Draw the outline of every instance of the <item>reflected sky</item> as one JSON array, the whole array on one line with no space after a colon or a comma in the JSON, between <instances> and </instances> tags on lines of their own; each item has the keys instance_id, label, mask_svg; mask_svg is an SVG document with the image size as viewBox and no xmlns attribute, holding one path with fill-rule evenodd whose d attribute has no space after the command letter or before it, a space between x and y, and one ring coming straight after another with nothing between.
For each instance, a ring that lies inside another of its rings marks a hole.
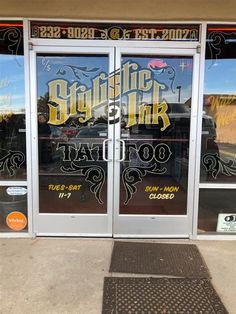
<instances>
[{"instance_id":1,"label":"reflected sky","mask_svg":"<svg viewBox=\"0 0 236 314\"><path fill-rule=\"evenodd\" d=\"M109 72L109 59L108 55L91 55L37 55L37 98L44 97L48 93L49 89L48 82L59 79L68 81L70 87L74 82L78 82L78 86L85 85L85 89L91 88L92 84L92 79L105 72L106 77ZM106 115L105 107L100 108L96 108L93 112L93 116L97 118L101 116ZM68 86L68 94L67 98L69 99L70 95L70 91Z\"/></svg>"},{"instance_id":2,"label":"reflected sky","mask_svg":"<svg viewBox=\"0 0 236 314\"><path fill-rule=\"evenodd\" d=\"M24 60L23 56L17 56L7 54L9 55L0 55L0 67L1 71L0 72L0 111L15 112L23 111L25 107L24 82Z\"/></svg>"},{"instance_id":3,"label":"reflected sky","mask_svg":"<svg viewBox=\"0 0 236 314\"><path fill-rule=\"evenodd\" d=\"M37 67L38 89L38 96L44 96L48 91L48 84L51 80L60 79L65 79L72 83L76 81L80 81L80 82L88 87L91 87L91 79L98 75L99 73L103 72L108 73L108 56L98 55L88 55L84 56L80 55L52 56L49 55L45 56L37 56ZM83 74L83 70L86 70L87 72ZM82 71L77 69L79 67Z\"/></svg>"},{"instance_id":4,"label":"reflected sky","mask_svg":"<svg viewBox=\"0 0 236 314\"><path fill-rule=\"evenodd\" d=\"M95 68L96 70L87 77L83 76L83 82L87 87L91 86L91 77L98 75L101 71L108 72L108 56L91 56L50 56L37 58L37 75L40 80L38 87L38 95L43 96L48 90L47 83L51 80L57 78L63 78L64 76L58 72L63 65L68 65L86 67L90 70ZM23 56L0 55L0 110L13 111L18 111L25 107L24 86L24 63ZM175 79L173 83L173 91L170 87L163 95L168 102L177 102L179 91L176 86L181 86L180 102L186 102L191 96L192 62L191 58L164 58L132 57L128 56L121 59L125 62L131 59L139 64L143 68L148 68L149 60L161 59L169 66L174 68L176 73ZM236 90L236 59L219 59L217 60L206 60L205 71L205 75L204 94L234 94ZM69 68L63 67L66 72L66 79L72 83L76 80L74 73ZM168 82L168 77L161 76L158 72L153 71L155 79L163 79L164 82Z\"/></svg>"},{"instance_id":5,"label":"reflected sky","mask_svg":"<svg viewBox=\"0 0 236 314\"><path fill-rule=\"evenodd\" d=\"M136 62L143 69L147 68L152 71L153 75L153 79L166 86L165 90L161 92L160 98L165 100L169 103L184 103L191 97L192 89L192 57L177 57L179 56L168 57L168 58L156 55L157 56L142 56L138 57L132 56L122 56L122 62L124 63L129 61Z\"/></svg>"},{"instance_id":6,"label":"reflected sky","mask_svg":"<svg viewBox=\"0 0 236 314\"><path fill-rule=\"evenodd\" d=\"M94 55L89 56L75 55L74 56L68 55L63 56L53 55L49 55L45 56L37 56L37 63L38 91L38 96L44 96L48 89L48 82L57 79L65 79L71 83L78 81L88 87L91 87L91 79L95 77L102 72L108 73L108 56ZM157 81L166 85L165 91L160 95L167 100L166 101L171 103L176 102L186 102L191 97L192 87L192 58L180 57L174 57L164 58L157 56L140 57L126 56L122 56L122 63L131 62L136 62L139 66L140 69L148 69L152 71L153 77ZM165 71L159 70L155 67L155 62L160 59L166 67ZM78 73L78 68L83 68L87 70L85 75ZM154 69L152 66L154 61Z\"/></svg>"},{"instance_id":7,"label":"reflected sky","mask_svg":"<svg viewBox=\"0 0 236 314\"><path fill-rule=\"evenodd\" d=\"M205 67L205 75L204 94L235 94L236 90L236 59L217 59L215 60L206 60Z\"/></svg>"}]
</instances>

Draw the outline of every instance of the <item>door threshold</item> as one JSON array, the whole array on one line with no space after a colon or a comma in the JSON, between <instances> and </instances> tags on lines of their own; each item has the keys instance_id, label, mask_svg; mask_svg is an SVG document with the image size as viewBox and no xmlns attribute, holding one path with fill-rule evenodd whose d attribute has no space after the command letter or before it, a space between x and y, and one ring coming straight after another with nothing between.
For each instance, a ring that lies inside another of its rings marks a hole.
<instances>
[{"instance_id":1,"label":"door threshold","mask_svg":"<svg viewBox=\"0 0 236 314\"><path fill-rule=\"evenodd\" d=\"M113 238L117 238L138 239L190 239L190 235L189 234L179 235L145 235L139 235L131 234L133 235L127 234L113 234Z\"/></svg>"}]
</instances>

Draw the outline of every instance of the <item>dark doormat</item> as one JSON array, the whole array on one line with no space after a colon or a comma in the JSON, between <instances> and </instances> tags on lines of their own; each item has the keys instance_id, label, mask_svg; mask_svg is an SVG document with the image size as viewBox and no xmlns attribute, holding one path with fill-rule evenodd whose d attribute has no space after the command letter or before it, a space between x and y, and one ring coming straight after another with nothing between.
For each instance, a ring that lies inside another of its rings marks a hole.
<instances>
[{"instance_id":1,"label":"dark doormat","mask_svg":"<svg viewBox=\"0 0 236 314\"><path fill-rule=\"evenodd\" d=\"M188 244L151 243L118 242L115 242L113 249L110 268L110 272L134 273L141 274L150 274L191 278L211 278L207 267L196 245Z\"/></svg>"},{"instance_id":2,"label":"dark doormat","mask_svg":"<svg viewBox=\"0 0 236 314\"><path fill-rule=\"evenodd\" d=\"M205 279L168 278L151 278L105 277L103 295L103 305L102 314L156 314L160 313L165 314L217 314L223 314L228 313L214 289L209 280Z\"/></svg>"}]
</instances>

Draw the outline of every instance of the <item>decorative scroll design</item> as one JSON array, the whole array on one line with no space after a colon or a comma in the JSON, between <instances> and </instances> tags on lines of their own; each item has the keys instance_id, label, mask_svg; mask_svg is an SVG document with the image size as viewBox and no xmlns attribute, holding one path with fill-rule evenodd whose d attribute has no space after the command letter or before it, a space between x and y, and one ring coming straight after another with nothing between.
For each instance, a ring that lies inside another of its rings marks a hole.
<instances>
[{"instance_id":1,"label":"decorative scroll design","mask_svg":"<svg viewBox=\"0 0 236 314\"><path fill-rule=\"evenodd\" d=\"M78 171L80 176L85 176L85 181L91 183L90 191L95 195L95 197L100 204L104 203L101 198L101 191L103 187L105 180L105 172L103 168L99 166L78 166L73 161L69 167L62 166L61 169L64 173L73 173Z\"/></svg>"},{"instance_id":2,"label":"decorative scroll design","mask_svg":"<svg viewBox=\"0 0 236 314\"><path fill-rule=\"evenodd\" d=\"M84 81L83 80L91 77L91 75L95 73L101 69L96 67L94 68L88 69L88 67L81 67L70 65L64 65L62 66L61 66L59 70L58 70L56 74L65 75L66 75L68 70L64 68L67 68L71 70L76 78L80 81Z\"/></svg>"},{"instance_id":3,"label":"decorative scroll design","mask_svg":"<svg viewBox=\"0 0 236 314\"><path fill-rule=\"evenodd\" d=\"M220 172L221 173L227 176L229 176L236 175L236 165L234 161L232 160L226 161L219 157L218 153L214 153L216 154L205 154L202 158L202 162L208 174L211 175L215 180Z\"/></svg>"},{"instance_id":4,"label":"decorative scroll design","mask_svg":"<svg viewBox=\"0 0 236 314\"><path fill-rule=\"evenodd\" d=\"M161 169L157 169L157 164L154 164L150 167L128 167L123 171L122 176L123 183L126 191L126 199L124 203L126 206L132 197L137 191L137 186L136 188L137 183L142 182L142 178L148 173L153 174L163 174L168 170L165 168Z\"/></svg>"},{"instance_id":5,"label":"decorative scroll design","mask_svg":"<svg viewBox=\"0 0 236 314\"><path fill-rule=\"evenodd\" d=\"M167 66L164 70L164 74L166 71L166 73L168 77L169 82L170 80L170 84L165 84L164 82L165 88L165 90L168 90L170 86L171 91L174 93L175 93L174 88L173 90L173 85L176 77L176 73L175 69L171 66Z\"/></svg>"},{"instance_id":6,"label":"decorative scroll design","mask_svg":"<svg viewBox=\"0 0 236 314\"><path fill-rule=\"evenodd\" d=\"M170 88L173 93L175 93L173 87L174 82L176 77L176 73L175 69L171 66L168 66L164 61L160 59L156 59L149 62L148 66L151 71L153 72L154 76L157 76L158 78L158 82L162 83L165 87L164 90L168 90ZM169 81L166 85L165 80Z\"/></svg>"},{"instance_id":7,"label":"decorative scroll design","mask_svg":"<svg viewBox=\"0 0 236 314\"><path fill-rule=\"evenodd\" d=\"M212 62L209 68L213 65L215 60L217 60L220 55L222 51L222 49L221 49L223 45L226 45L231 42L229 41L228 43L227 38L227 37L231 38L231 37L235 38L236 37L236 33L231 33L220 31L212 31L208 36L208 44L207 42L210 52L210 57L212 60Z\"/></svg>"},{"instance_id":8,"label":"decorative scroll design","mask_svg":"<svg viewBox=\"0 0 236 314\"><path fill-rule=\"evenodd\" d=\"M9 52L13 55L18 55L20 48L21 43L22 45L22 36L23 38L21 31L16 27L9 27L1 29L0 30L0 41L3 41L8 43L7 48Z\"/></svg>"},{"instance_id":9,"label":"decorative scroll design","mask_svg":"<svg viewBox=\"0 0 236 314\"><path fill-rule=\"evenodd\" d=\"M16 151L12 151L10 150L7 155L1 158L0 161L0 172L7 170L8 174L12 177L16 173L16 169L20 167L23 163L25 160L25 156L22 152Z\"/></svg>"}]
</instances>

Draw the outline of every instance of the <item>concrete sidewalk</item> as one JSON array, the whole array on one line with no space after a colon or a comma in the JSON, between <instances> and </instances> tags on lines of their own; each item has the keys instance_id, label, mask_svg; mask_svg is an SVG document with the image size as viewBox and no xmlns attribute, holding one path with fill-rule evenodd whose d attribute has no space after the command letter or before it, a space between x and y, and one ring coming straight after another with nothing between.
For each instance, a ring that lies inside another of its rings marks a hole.
<instances>
[{"instance_id":1,"label":"concrete sidewalk","mask_svg":"<svg viewBox=\"0 0 236 314\"><path fill-rule=\"evenodd\" d=\"M60 314L64 313L83 314L100 314L102 306L103 280L105 276L117 276L118 274L108 272L113 244L113 239L45 238L38 238L34 240L24 239L0 239L0 314ZM179 241L145 240L152 242L190 243L197 244L210 270L213 285L230 314L236 314L236 241Z\"/></svg>"}]
</instances>

